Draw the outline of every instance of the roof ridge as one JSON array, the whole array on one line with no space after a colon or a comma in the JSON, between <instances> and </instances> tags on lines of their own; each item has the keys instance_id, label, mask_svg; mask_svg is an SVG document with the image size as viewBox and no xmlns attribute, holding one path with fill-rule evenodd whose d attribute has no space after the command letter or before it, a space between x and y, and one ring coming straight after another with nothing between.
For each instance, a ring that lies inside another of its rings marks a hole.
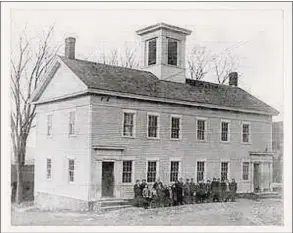
<instances>
[{"instance_id":1,"label":"roof ridge","mask_svg":"<svg viewBox=\"0 0 293 233\"><path fill-rule=\"evenodd\" d=\"M64 56L58 55L56 56L58 56L62 59L71 60L81 62L90 63L98 65L113 67L114 68L118 68L122 69L131 70L147 73L150 73L153 74L149 71L147 71L139 69L132 68L120 66L118 65L113 65L102 63L86 60L80 59L69 59Z\"/></svg>"}]
</instances>

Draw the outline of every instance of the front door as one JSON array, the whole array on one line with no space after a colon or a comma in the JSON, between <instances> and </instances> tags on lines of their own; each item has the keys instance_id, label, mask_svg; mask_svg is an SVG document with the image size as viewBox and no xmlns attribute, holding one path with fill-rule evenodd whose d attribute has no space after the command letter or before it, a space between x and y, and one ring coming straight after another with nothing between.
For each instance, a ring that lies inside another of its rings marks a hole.
<instances>
[{"instance_id":1,"label":"front door","mask_svg":"<svg viewBox=\"0 0 293 233\"><path fill-rule=\"evenodd\" d=\"M260 192L260 171L259 167L260 169L260 164L258 163L254 163L254 192Z\"/></svg>"},{"instance_id":2,"label":"front door","mask_svg":"<svg viewBox=\"0 0 293 233\"><path fill-rule=\"evenodd\" d=\"M114 162L102 162L102 197L113 197L114 189Z\"/></svg>"}]
</instances>

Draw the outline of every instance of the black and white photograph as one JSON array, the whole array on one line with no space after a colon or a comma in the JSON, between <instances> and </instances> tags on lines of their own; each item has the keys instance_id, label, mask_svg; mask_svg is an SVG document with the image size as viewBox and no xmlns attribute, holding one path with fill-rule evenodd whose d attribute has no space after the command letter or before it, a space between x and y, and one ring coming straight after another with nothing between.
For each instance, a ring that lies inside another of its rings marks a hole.
<instances>
[{"instance_id":1,"label":"black and white photograph","mask_svg":"<svg viewBox=\"0 0 293 233\"><path fill-rule=\"evenodd\" d=\"M7 2L1 4L1 127L1 165L1 194L2 212L5 216L5 232L18 231L52 231L62 232L71 227L82 232L121 226L114 231L165 231L234 231L265 231L292 232L292 116L292 2L50 2Z\"/></svg>"}]
</instances>

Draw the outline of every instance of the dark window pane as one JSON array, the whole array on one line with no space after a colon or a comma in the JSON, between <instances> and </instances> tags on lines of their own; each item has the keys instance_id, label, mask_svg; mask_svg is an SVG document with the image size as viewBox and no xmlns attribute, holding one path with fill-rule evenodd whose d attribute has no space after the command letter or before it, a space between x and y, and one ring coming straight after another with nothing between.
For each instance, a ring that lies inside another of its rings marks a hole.
<instances>
[{"instance_id":1,"label":"dark window pane","mask_svg":"<svg viewBox=\"0 0 293 233\"><path fill-rule=\"evenodd\" d=\"M175 41L171 39L169 39L168 42L168 64L173 65L177 65L177 41Z\"/></svg>"},{"instance_id":2,"label":"dark window pane","mask_svg":"<svg viewBox=\"0 0 293 233\"><path fill-rule=\"evenodd\" d=\"M156 39L152 39L154 40L150 40L148 43L148 65L156 64Z\"/></svg>"},{"instance_id":3,"label":"dark window pane","mask_svg":"<svg viewBox=\"0 0 293 233\"><path fill-rule=\"evenodd\" d=\"M177 138L179 138L180 130L180 118L172 117L171 120L171 138L179 139Z\"/></svg>"},{"instance_id":4,"label":"dark window pane","mask_svg":"<svg viewBox=\"0 0 293 233\"><path fill-rule=\"evenodd\" d=\"M176 182L174 181L178 180L179 166L179 161L171 161L171 165L170 176L170 182Z\"/></svg>"},{"instance_id":5,"label":"dark window pane","mask_svg":"<svg viewBox=\"0 0 293 233\"><path fill-rule=\"evenodd\" d=\"M132 161L123 161L123 166L122 181L124 183L131 183L132 181Z\"/></svg>"},{"instance_id":6,"label":"dark window pane","mask_svg":"<svg viewBox=\"0 0 293 233\"><path fill-rule=\"evenodd\" d=\"M148 165L147 178L147 182L155 182L156 180L156 163L157 165L156 161L148 161Z\"/></svg>"}]
</instances>

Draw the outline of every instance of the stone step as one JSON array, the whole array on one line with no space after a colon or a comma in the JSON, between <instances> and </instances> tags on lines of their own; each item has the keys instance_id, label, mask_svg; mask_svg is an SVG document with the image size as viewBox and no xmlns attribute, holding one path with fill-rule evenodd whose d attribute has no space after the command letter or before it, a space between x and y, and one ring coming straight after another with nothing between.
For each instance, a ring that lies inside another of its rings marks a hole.
<instances>
[{"instance_id":1,"label":"stone step","mask_svg":"<svg viewBox=\"0 0 293 233\"><path fill-rule=\"evenodd\" d=\"M277 192L264 192L260 193L254 193L254 195L258 198L262 198L260 199L265 198L281 198L281 194Z\"/></svg>"},{"instance_id":2,"label":"stone step","mask_svg":"<svg viewBox=\"0 0 293 233\"><path fill-rule=\"evenodd\" d=\"M113 205L109 206L103 206L97 207L99 206L94 206L94 209L92 210L101 212L110 211L117 210L126 208L133 207L130 205Z\"/></svg>"}]
</instances>

